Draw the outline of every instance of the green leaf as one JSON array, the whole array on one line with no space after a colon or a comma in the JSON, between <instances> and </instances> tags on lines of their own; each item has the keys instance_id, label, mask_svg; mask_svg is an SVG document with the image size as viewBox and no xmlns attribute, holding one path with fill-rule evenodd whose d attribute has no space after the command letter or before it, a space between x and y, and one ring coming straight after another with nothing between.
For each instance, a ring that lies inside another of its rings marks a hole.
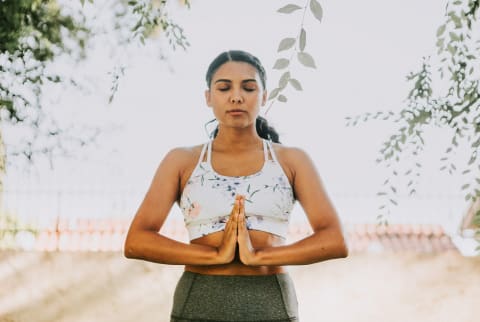
<instances>
[{"instance_id":1,"label":"green leaf","mask_svg":"<svg viewBox=\"0 0 480 322\"><path fill-rule=\"evenodd\" d=\"M289 4L277 10L277 12L282 13L291 13L297 10L301 9L301 7L297 5L293 4Z\"/></svg>"},{"instance_id":2,"label":"green leaf","mask_svg":"<svg viewBox=\"0 0 480 322\"><path fill-rule=\"evenodd\" d=\"M321 6L318 1L314 0L310 0L310 9L313 14L317 20L319 20L321 23L323 16L323 10Z\"/></svg>"},{"instance_id":3,"label":"green leaf","mask_svg":"<svg viewBox=\"0 0 480 322\"><path fill-rule=\"evenodd\" d=\"M480 210L479 210L475 213L474 217L473 222L475 225L480 225Z\"/></svg>"},{"instance_id":4,"label":"green leaf","mask_svg":"<svg viewBox=\"0 0 480 322\"><path fill-rule=\"evenodd\" d=\"M278 58L273 67L275 69L282 69L286 68L289 64L290 62L289 60L284 58L280 58L279 60Z\"/></svg>"},{"instance_id":5,"label":"green leaf","mask_svg":"<svg viewBox=\"0 0 480 322\"><path fill-rule=\"evenodd\" d=\"M468 183L466 184L464 184L461 188L461 190L464 190L470 187L470 184Z\"/></svg>"},{"instance_id":6,"label":"green leaf","mask_svg":"<svg viewBox=\"0 0 480 322\"><path fill-rule=\"evenodd\" d=\"M450 53L451 55L455 55L457 50L457 47L455 46L453 46L449 44L447 47L447 49Z\"/></svg>"},{"instance_id":7,"label":"green leaf","mask_svg":"<svg viewBox=\"0 0 480 322\"><path fill-rule=\"evenodd\" d=\"M476 159L476 155L473 155L470 160L469 159L468 165L472 165L475 161Z\"/></svg>"},{"instance_id":8,"label":"green leaf","mask_svg":"<svg viewBox=\"0 0 480 322\"><path fill-rule=\"evenodd\" d=\"M84 6L85 2L85 0L80 0L82 7Z\"/></svg>"},{"instance_id":9,"label":"green leaf","mask_svg":"<svg viewBox=\"0 0 480 322\"><path fill-rule=\"evenodd\" d=\"M285 88L288 83L288 82L290 78L290 73L291 72L287 71L280 77L279 84L279 88L283 89L284 88Z\"/></svg>"},{"instance_id":10,"label":"green leaf","mask_svg":"<svg viewBox=\"0 0 480 322\"><path fill-rule=\"evenodd\" d=\"M444 47L444 38L439 38L436 43L436 46L442 48Z\"/></svg>"},{"instance_id":11,"label":"green leaf","mask_svg":"<svg viewBox=\"0 0 480 322\"><path fill-rule=\"evenodd\" d=\"M454 13L450 15L451 19L455 25L455 28L458 29L462 27L462 22L460 18L456 15Z\"/></svg>"},{"instance_id":12,"label":"green leaf","mask_svg":"<svg viewBox=\"0 0 480 322\"><path fill-rule=\"evenodd\" d=\"M278 52L289 49L290 48L295 44L295 38L285 38L283 39L282 39L278 47L277 52Z\"/></svg>"},{"instance_id":13,"label":"green leaf","mask_svg":"<svg viewBox=\"0 0 480 322\"><path fill-rule=\"evenodd\" d=\"M437 29L437 37L439 37L445 32L446 26L447 25L443 24Z\"/></svg>"},{"instance_id":14,"label":"green leaf","mask_svg":"<svg viewBox=\"0 0 480 322\"><path fill-rule=\"evenodd\" d=\"M300 51L304 51L306 44L306 32L304 28L302 28L300 34L299 41L299 45Z\"/></svg>"},{"instance_id":15,"label":"green leaf","mask_svg":"<svg viewBox=\"0 0 480 322\"><path fill-rule=\"evenodd\" d=\"M476 140L471 146L472 148L476 148L480 146L480 138Z\"/></svg>"},{"instance_id":16,"label":"green leaf","mask_svg":"<svg viewBox=\"0 0 480 322\"><path fill-rule=\"evenodd\" d=\"M277 100L284 103L287 102L287 97L283 95L279 95L277 99L279 99Z\"/></svg>"},{"instance_id":17,"label":"green leaf","mask_svg":"<svg viewBox=\"0 0 480 322\"><path fill-rule=\"evenodd\" d=\"M458 142L456 137L454 136L452 140L452 144L457 147L458 147Z\"/></svg>"},{"instance_id":18,"label":"green leaf","mask_svg":"<svg viewBox=\"0 0 480 322\"><path fill-rule=\"evenodd\" d=\"M453 32L450 32L449 35L452 41L460 41L460 36L459 36Z\"/></svg>"},{"instance_id":19,"label":"green leaf","mask_svg":"<svg viewBox=\"0 0 480 322\"><path fill-rule=\"evenodd\" d=\"M280 88L276 88L272 90L269 95L268 100L274 99L279 93L281 89Z\"/></svg>"},{"instance_id":20,"label":"green leaf","mask_svg":"<svg viewBox=\"0 0 480 322\"><path fill-rule=\"evenodd\" d=\"M298 54L297 52L297 57L300 63L305 66L308 67L312 68L316 68L316 66L313 57L309 54L305 52L299 52Z\"/></svg>"},{"instance_id":21,"label":"green leaf","mask_svg":"<svg viewBox=\"0 0 480 322\"><path fill-rule=\"evenodd\" d=\"M293 87L297 90L299 91L303 90L303 89L299 81L295 79L291 78L290 80L289 78L289 82L292 86Z\"/></svg>"}]
</instances>

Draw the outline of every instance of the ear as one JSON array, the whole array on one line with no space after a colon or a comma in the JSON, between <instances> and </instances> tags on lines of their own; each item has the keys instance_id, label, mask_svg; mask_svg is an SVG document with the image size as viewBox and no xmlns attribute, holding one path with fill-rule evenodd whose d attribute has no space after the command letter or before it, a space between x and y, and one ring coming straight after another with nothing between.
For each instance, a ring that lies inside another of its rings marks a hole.
<instances>
[{"instance_id":1,"label":"ear","mask_svg":"<svg viewBox=\"0 0 480 322\"><path fill-rule=\"evenodd\" d=\"M262 96L261 106L265 106L267 99L268 92L265 89Z\"/></svg>"},{"instance_id":2,"label":"ear","mask_svg":"<svg viewBox=\"0 0 480 322\"><path fill-rule=\"evenodd\" d=\"M210 89L206 89L208 90L205 90L205 98L207 106L211 107L211 96Z\"/></svg>"}]
</instances>

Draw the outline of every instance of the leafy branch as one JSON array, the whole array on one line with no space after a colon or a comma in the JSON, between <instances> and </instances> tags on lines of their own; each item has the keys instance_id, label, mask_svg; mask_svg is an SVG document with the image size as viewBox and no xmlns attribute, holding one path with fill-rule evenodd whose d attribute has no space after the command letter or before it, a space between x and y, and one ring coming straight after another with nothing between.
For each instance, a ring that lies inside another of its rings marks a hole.
<instances>
[{"instance_id":1,"label":"leafy branch","mask_svg":"<svg viewBox=\"0 0 480 322\"><path fill-rule=\"evenodd\" d=\"M52 148L39 142L38 138L45 135L50 137L54 140L64 134L69 134L59 128L51 116L46 113L42 104L42 91L45 85L59 84L78 84L73 77L61 75L48 69L50 63L60 56L66 56L74 60L79 60L85 57L86 45L91 34L85 23L85 18L80 11L75 15L65 14L56 1L27 0L7 1L0 6L0 72L0 120L3 124L3 128L10 126L17 128L23 127L30 129L34 132L29 138L25 138L19 145L15 145L8 149L10 156L23 155L31 163L37 150L48 154L52 152ZM81 138L82 143L87 143L88 138Z\"/></svg>"},{"instance_id":2,"label":"leafy branch","mask_svg":"<svg viewBox=\"0 0 480 322\"><path fill-rule=\"evenodd\" d=\"M441 160L442 166L439 170L454 174L459 170L451 158L457 151L462 142L470 147L468 163L462 166L465 183L461 188L464 192L466 201L474 201L480 197L480 162L479 156L480 138L480 62L479 14L480 0L456 0L449 2L446 8L445 21L438 29L436 35L437 52L435 58L439 60L436 73L432 73L431 57L424 58L420 70L409 74L406 79L413 85L406 100L406 106L397 113L390 111L383 111L346 118L348 126L354 126L361 122L372 120L392 120L399 125L396 133L383 143L377 162L385 164L387 168L391 168L391 173L378 195L383 198L378 219L382 221L389 212L389 207L397 205L396 197L398 189L390 182L399 175L397 168L407 156L413 157L409 169L402 175L411 177L407 186L410 194L414 194L422 166L417 159L425 144L422 134L428 126L432 125L448 130L452 135ZM439 82L448 80L448 89L440 86ZM480 222L480 211L475 214L475 222Z\"/></svg>"},{"instance_id":3,"label":"leafy branch","mask_svg":"<svg viewBox=\"0 0 480 322\"><path fill-rule=\"evenodd\" d=\"M52 66L53 62L63 59L69 62L76 63L86 58L92 40L103 33L110 35L112 31L118 33L118 40L111 36L107 38L116 40L115 47L122 46L122 51L111 50L119 55L125 52L128 46L139 42L145 44L146 38L161 33L174 50L189 46L182 28L169 17L165 7L166 0L110 1L100 2L80 0L71 5L62 7L57 0L18 0L14 1L3 1L0 10L0 119L3 129L25 129L27 133L18 143L7 145L8 163L18 164L10 159L20 157L30 163L36 158L46 156L52 165L52 156L58 153L68 155L75 146L64 142L74 142L81 146L93 143L98 133L98 129L82 126L91 134L79 134L76 130L77 126L68 128L58 123L48 111L43 94L47 86L75 87L82 89L85 84L79 81L79 75L57 72ZM125 73L125 66L117 66L112 72L112 81L109 100L111 102L118 88L120 79ZM100 23L101 19L88 19L81 6L96 5L95 16L107 13L112 24L105 25ZM190 6L189 1L185 0L183 5Z\"/></svg>"},{"instance_id":4,"label":"leafy branch","mask_svg":"<svg viewBox=\"0 0 480 322\"><path fill-rule=\"evenodd\" d=\"M322 21L323 13L323 9L317 0L307 0L304 6L302 7L295 4L288 4L278 9L277 12L284 14L291 14L300 10L302 14L299 31L295 37L288 37L281 40L278 46L277 52L291 53L288 58L284 57L278 58L274 64L273 69L282 70L283 72L279 79L278 85L270 93L268 99L270 103L265 113L266 115L276 100L283 103L287 102L287 97L284 93L284 91L288 85L292 86L295 90L299 91L303 90L301 83L296 78L292 77L290 69L291 63L294 57L296 57L297 61L302 65L309 68L317 68L314 59L309 53L305 51L306 45L307 33L304 27L305 16L308 9L313 16L320 22Z\"/></svg>"}]
</instances>

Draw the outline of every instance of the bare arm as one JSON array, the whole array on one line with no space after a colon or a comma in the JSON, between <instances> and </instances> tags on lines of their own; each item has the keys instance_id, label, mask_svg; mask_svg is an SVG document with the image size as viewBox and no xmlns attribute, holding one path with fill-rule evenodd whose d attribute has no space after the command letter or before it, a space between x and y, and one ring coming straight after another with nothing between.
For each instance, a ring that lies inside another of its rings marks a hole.
<instances>
[{"instance_id":1,"label":"bare arm","mask_svg":"<svg viewBox=\"0 0 480 322\"><path fill-rule=\"evenodd\" d=\"M183 243L158 234L172 206L177 199L180 189L180 175L182 166L191 156L187 151L180 149L174 149L168 153L159 166L144 199L136 213L128 231L124 247L124 255L128 258L140 259L159 263L185 265L207 265L227 263L234 259L235 245L226 244L216 248L203 245ZM236 223L228 222L226 232L232 231L231 234L236 234Z\"/></svg>"},{"instance_id":2,"label":"bare arm","mask_svg":"<svg viewBox=\"0 0 480 322\"><path fill-rule=\"evenodd\" d=\"M326 193L313 163L306 153L298 149L292 149L290 157L293 166L294 174L293 187L297 198L306 214L313 230L313 234L290 245L271 247L255 250L249 245L248 233L244 224L244 217L241 210L238 224L240 256L243 262L248 265L298 265L314 263L330 259L346 257L348 252L337 214Z\"/></svg>"}]
</instances>

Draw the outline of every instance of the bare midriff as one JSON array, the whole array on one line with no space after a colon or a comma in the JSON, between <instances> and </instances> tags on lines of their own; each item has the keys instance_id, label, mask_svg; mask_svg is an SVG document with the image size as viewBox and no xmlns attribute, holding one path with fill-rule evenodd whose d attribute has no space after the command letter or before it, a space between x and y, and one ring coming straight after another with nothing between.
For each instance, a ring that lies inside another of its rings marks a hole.
<instances>
[{"instance_id":1,"label":"bare midriff","mask_svg":"<svg viewBox=\"0 0 480 322\"><path fill-rule=\"evenodd\" d=\"M208 275L267 275L284 273L285 269L281 266L248 266L243 264L240 260L237 245L237 249L235 257L233 261L227 264L215 265L186 265L184 270ZM284 239L280 237L263 231L249 230L250 237L253 248L256 249L279 246L284 244ZM223 231L219 231L190 241L190 243L204 245L214 247L218 247L221 245L223 237Z\"/></svg>"}]
</instances>

